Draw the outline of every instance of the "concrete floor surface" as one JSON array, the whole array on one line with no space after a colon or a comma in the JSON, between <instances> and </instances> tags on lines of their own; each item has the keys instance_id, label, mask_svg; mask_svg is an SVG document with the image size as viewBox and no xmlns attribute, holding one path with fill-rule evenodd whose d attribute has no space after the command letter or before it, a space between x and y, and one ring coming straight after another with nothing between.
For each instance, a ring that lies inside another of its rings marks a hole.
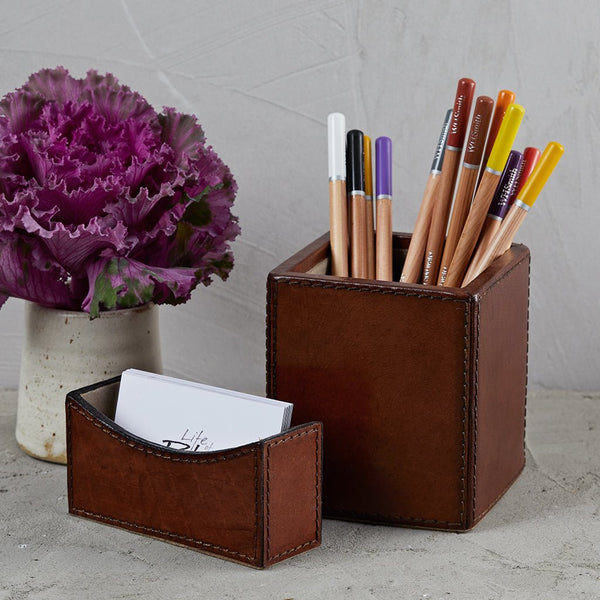
<instances>
[{"instance_id":1,"label":"concrete floor surface","mask_svg":"<svg viewBox=\"0 0 600 600\"><path fill-rule=\"evenodd\" d=\"M127 598L306 600L327 599L367 600L402 599L459 600L600 599L600 393L589 394L533 389L529 393L527 419L527 467L517 482L473 531L459 534L366 525L324 520L322 546L261 572L190 550L68 515L66 467L34 460L18 450L14 438L16 391L0 391L0 600L108 599Z\"/></svg>"}]
</instances>

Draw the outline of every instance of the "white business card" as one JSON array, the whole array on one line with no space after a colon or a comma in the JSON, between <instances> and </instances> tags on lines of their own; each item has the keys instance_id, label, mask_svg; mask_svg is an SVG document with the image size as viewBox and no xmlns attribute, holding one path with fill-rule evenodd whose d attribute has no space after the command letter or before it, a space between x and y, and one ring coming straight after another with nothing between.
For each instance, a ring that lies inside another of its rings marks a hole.
<instances>
[{"instance_id":1,"label":"white business card","mask_svg":"<svg viewBox=\"0 0 600 600\"><path fill-rule=\"evenodd\" d=\"M169 448L195 452L212 451L237 447L269 437L289 428L293 405L288 403L139 370L129 369L122 373L115 418L117 424L139 437Z\"/></svg>"}]
</instances>

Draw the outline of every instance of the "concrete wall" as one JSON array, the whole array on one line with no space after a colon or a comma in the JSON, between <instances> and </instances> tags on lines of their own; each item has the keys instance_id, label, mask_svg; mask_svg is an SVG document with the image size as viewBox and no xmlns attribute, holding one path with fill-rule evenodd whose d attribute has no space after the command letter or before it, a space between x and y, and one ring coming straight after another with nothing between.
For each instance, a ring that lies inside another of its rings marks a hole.
<instances>
[{"instance_id":1,"label":"concrete wall","mask_svg":"<svg viewBox=\"0 0 600 600\"><path fill-rule=\"evenodd\" d=\"M511 88L528 111L516 143L543 147L550 139L562 142L567 152L517 238L532 250L530 349L530 383L587 390L600 388L598 241L600 203L597 198L599 113L600 4L592 0L550 4L545 1L509 1L276 0L202 2L197 0L2 1L0 31L0 93L20 86L32 71L61 64L80 77L90 68L111 72L156 106L169 105L197 114L210 142L236 175L240 189L235 209L244 232L234 245L236 266L229 281L196 291L192 300L183 306L161 310L165 368L172 374L256 393L264 393L265 282L268 271L328 228L326 118L329 111L345 112L349 126L363 129L373 137L389 135L394 141L395 194L393 223L395 230L412 231L443 114L452 102L457 80L465 75L478 81L477 93L495 96L500 88ZM10 299L0 312L0 386L16 387L23 330L21 301Z\"/></svg>"}]
</instances>

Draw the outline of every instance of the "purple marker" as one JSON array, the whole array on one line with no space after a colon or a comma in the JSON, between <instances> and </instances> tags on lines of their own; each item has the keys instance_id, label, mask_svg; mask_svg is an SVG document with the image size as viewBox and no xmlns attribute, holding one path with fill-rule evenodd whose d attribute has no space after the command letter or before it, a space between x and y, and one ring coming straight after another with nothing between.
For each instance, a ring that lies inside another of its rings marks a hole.
<instances>
[{"instance_id":1,"label":"purple marker","mask_svg":"<svg viewBox=\"0 0 600 600\"><path fill-rule=\"evenodd\" d=\"M392 140L387 137L378 137L375 143L376 177L376 211L377 215L376 228L376 279L386 281L392 281L393 275L392 252L392 215L391 211L392 189Z\"/></svg>"}]
</instances>

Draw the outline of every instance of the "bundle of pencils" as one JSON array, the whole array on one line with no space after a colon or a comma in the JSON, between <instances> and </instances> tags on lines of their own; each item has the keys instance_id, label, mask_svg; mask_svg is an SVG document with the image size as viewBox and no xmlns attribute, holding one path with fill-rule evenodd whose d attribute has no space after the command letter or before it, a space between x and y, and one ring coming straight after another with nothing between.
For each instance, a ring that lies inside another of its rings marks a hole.
<instances>
[{"instance_id":1,"label":"bundle of pencils","mask_svg":"<svg viewBox=\"0 0 600 600\"><path fill-rule=\"evenodd\" d=\"M335 276L388 280L392 281L392 224L391 211L392 189L392 143L389 137L378 137L375 142L375 204L373 200L373 181L371 141L362 131L354 129L346 133L345 118L341 113L333 113L328 116L328 146L329 168L331 272ZM376 216L374 219L374 203Z\"/></svg>"},{"instance_id":2,"label":"bundle of pencils","mask_svg":"<svg viewBox=\"0 0 600 600\"><path fill-rule=\"evenodd\" d=\"M495 106L491 97L481 96L476 100L468 135L467 128L475 87L474 80L464 78L459 81L453 109L449 110L446 116L401 276L401 282L458 287L467 285L487 268L493 260L508 250L518 229L564 152L563 146L551 141L541 155L537 148L527 147L522 154L512 148L525 111L523 107L515 103L515 94L507 90L500 91Z\"/></svg>"}]
</instances>

